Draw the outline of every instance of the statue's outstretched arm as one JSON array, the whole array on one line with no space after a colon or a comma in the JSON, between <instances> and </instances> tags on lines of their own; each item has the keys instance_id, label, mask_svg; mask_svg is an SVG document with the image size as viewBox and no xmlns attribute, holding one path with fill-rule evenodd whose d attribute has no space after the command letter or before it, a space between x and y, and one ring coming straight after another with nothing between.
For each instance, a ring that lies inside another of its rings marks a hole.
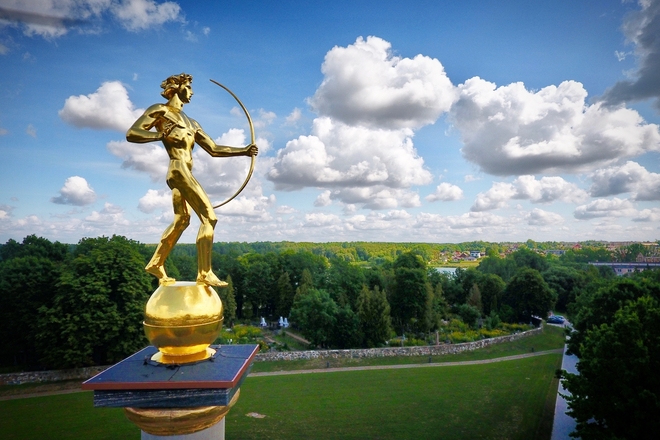
<instances>
[{"instance_id":1,"label":"statue's outstretched arm","mask_svg":"<svg viewBox=\"0 0 660 440\"><path fill-rule=\"evenodd\" d=\"M249 145L245 147L234 147L215 144L211 137L200 128L196 132L195 139L198 144L213 157L247 156L252 156L257 154L258 150L256 145Z\"/></svg>"}]
</instances>

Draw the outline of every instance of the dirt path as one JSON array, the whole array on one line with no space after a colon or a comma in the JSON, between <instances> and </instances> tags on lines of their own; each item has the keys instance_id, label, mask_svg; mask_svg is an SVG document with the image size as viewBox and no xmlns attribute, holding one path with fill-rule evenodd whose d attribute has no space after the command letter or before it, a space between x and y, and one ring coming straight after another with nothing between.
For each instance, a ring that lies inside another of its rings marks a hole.
<instances>
[{"instance_id":1,"label":"dirt path","mask_svg":"<svg viewBox=\"0 0 660 440\"><path fill-rule=\"evenodd\" d=\"M286 330L286 335L291 337L305 344L309 345L311 343L302 337L288 330Z\"/></svg>"},{"instance_id":2,"label":"dirt path","mask_svg":"<svg viewBox=\"0 0 660 440\"><path fill-rule=\"evenodd\" d=\"M257 377L287 375L302 374L328 373L346 371L357 371L374 370L442 367L493 363L520 359L551 354L556 354L563 353L563 349L550 350L483 360L448 362L444 362L417 364L408 364L347 367L285 371L254 373L250 373L250 377ZM80 383L76 382L65 384L65 389L28 393L19 393L0 396L0 401L65 394L83 392L80 388Z\"/></svg>"}]
</instances>

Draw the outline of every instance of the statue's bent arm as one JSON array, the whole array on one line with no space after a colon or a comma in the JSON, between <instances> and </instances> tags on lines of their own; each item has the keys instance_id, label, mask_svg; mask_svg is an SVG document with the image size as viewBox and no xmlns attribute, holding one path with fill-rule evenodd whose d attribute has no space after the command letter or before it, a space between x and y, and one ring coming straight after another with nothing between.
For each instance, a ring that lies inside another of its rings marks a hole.
<instances>
[{"instance_id":1,"label":"statue's bent arm","mask_svg":"<svg viewBox=\"0 0 660 440\"><path fill-rule=\"evenodd\" d=\"M159 118L163 116L166 112L162 104L157 104L148 108L143 115L139 117L127 132L126 137L127 141L135 143L144 143L162 140L163 136L163 133L158 131L150 131L156 124Z\"/></svg>"}]
</instances>

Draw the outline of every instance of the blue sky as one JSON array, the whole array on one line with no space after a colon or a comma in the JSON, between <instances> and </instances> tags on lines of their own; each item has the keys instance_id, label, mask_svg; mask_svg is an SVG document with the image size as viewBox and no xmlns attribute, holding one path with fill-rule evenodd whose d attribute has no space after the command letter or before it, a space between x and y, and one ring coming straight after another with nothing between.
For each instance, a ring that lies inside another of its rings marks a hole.
<instances>
[{"instance_id":1,"label":"blue sky","mask_svg":"<svg viewBox=\"0 0 660 440\"><path fill-rule=\"evenodd\" d=\"M208 80L215 79L233 90L251 112L260 149L255 174L242 195L217 211L216 241L412 241L416 242L507 241L655 240L660 238L660 76L660 1L383 1L275 1L172 2L148 0L0 0L0 72L4 79L4 104L0 109L0 243L33 234L72 244L84 237L120 234L148 243L156 242L172 218L170 194L164 180L168 159L162 144L128 144L124 133L145 108L162 100L159 83L171 74L192 73L195 96L184 109L219 143L244 146L250 138L245 119L231 96ZM224 200L240 186L250 165L247 158L213 159L196 147L193 171L215 203ZM198 223L193 222L180 241L194 242Z\"/></svg>"}]
</instances>

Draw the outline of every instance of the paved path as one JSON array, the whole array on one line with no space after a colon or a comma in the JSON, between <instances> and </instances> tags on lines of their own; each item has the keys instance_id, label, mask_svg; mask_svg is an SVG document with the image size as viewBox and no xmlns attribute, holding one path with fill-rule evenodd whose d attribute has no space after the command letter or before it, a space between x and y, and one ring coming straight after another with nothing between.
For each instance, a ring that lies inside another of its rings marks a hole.
<instances>
[{"instance_id":1,"label":"paved path","mask_svg":"<svg viewBox=\"0 0 660 440\"><path fill-rule=\"evenodd\" d=\"M550 350L503 357L490 359L469 361L430 363L416 364L366 366L333 368L300 370L280 371L272 372L250 373L249 377L257 377L287 375L302 374L328 373L346 371L384 370L389 369L405 369L414 368L445 367L493 363L521 359L551 354L562 353L564 349ZM35 393L0 396L0 401L63 394L85 392L77 387L73 389Z\"/></svg>"},{"instance_id":2,"label":"paved path","mask_svg":"<svg viewBox=\"0 0 660 440\"><path fill-rule=\"evenodd\" d=\"M560 381L556 402L554 420L551 440L565 440L570 439L569 434L576 428L576 421L565 413L568 409L566 399L560 394L570 394L563 386ZM578 372L576 366L578 360L577 356L565 354L567 348L565 345L562 363L562 369L570 373L577 374ZM563 326L570 326L570 322L566 321Z\"/></svg>"}]
</instances>

